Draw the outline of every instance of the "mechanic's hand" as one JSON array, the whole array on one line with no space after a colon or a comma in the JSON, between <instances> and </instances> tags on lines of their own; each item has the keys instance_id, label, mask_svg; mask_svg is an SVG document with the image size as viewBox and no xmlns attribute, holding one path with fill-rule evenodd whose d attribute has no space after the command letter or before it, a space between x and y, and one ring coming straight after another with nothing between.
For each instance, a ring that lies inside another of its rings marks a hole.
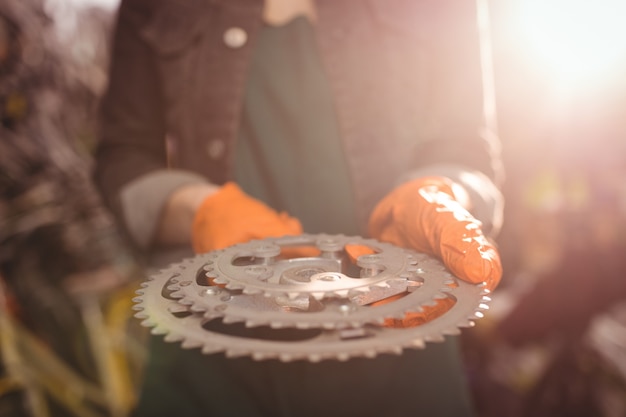
<instances>
[{"instance_id":1,"label":"mechanic's hand","mask_svg":"<svg viewBox=\"0 0 626 417\"><path fill-rule=\"evenodd\" d=\"M286 235L297 235L302 233L301 223L296 219L283 212L278 213L260 201L245 194L235 183L229 182L224 185L215 193L207 197L199 207L195 214L192 229L192 243L195 253L203 253L256 239L262 239L268 237L278 237Z\"/></svg>"},{"instance_id":2,"label":"mechanic's hand","mask_svg":"<svg viewBox=\"0 0 626 417\"><path fill-rule=\"evenodd\" d=\"M497 249L484 235L481 230L481 223L476 219L455 199L451 180L444 177L426 177L409 181L391 191L377 206L370 217L369 228L371 236L382 241L438 256L456 277L472 283L486 282L487 289L492 290L498 285L502 274L502 267Z\"/></svg>"}]
</instances>

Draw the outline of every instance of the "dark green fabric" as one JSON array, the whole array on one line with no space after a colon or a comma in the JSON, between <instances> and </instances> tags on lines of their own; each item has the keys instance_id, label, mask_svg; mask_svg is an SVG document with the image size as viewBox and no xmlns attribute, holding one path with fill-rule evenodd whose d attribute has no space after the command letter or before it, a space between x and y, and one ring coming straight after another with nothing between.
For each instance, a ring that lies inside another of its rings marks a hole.
<instances>
[{"instance_id":1,"label":"dark green fabric","mask_svg":"<svg viewBox=\"0 0 626 417\"><path fill-rule=\"evenodd\" d=\"M306 233L341 233L352 235L358 233L349 176L340 139L331 95L316 48L313 30L307 19L298 18L283 27L264 27L256 46L247 87L240 134L236 150L235 167L235 179L249 194L267 202L276 209L284 210L301 220Z\"/></svg>"},{"instance_id":2,"label":"dark green fabric","mask_svg":"<svg viewBox=\"0 0 626 417\"><path fill-rule=\"evenodd\" d=\"M327 361L316 363L301 361L286 363L274 361L255 361L249 358L226 359L222 354L204 355L197 349L183 351L178 343L164 343L161 336L151 338L152 361L145 376L143 395L136 417L206 417L210 416L231 417L381 417L467 417L472 415L469 399L465 393L456 343L452 338L441 344L431 344L426 350L407 350L401 356L382 355L374 359L354 359L345 362Z\"/></svg>"}]
</instances>

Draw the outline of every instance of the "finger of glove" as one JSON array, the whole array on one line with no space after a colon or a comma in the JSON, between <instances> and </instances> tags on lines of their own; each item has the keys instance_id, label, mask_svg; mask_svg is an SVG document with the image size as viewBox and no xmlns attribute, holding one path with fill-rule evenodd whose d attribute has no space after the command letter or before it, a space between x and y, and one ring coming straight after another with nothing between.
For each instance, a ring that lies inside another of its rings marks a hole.
<instances>
[{"instance_id":1,"label":"finger of glove","mask_svg":"<svg viewBox=\"0 0 626 417\"><path fill-rule=\"evenodd\" d=\"M381 241L389 243L402 247L411 248L421 252L430 253L434 253L428 241L424 239L421 231L415 233L418 215L403 199L397 198L397 194L392 193L380 202L376 207L372 213L369 220L369 235Z\"/></svg>"},{"instance_id":2,"label":"finger of glove","mask_svg":"<svg viewBox=\"0 0 626 417\"><path fill-rule=\"evenodd\" d=\"M478 223L470 221L462 221L454 223L448 223L440 233L438 253L445 265L451 270L454 275L466 281L477 284L485 281L487 289L492 290L498 285L502 276L502 267L500 257L496 247L484 236Z\"/></svg>"},{"instance_id":3,"label":"finger of glove","mask_svg":"<svg viewBox=\"0 0 626 417\"><path fill-rule=\"evenodd\" d=\"M433 203L423 208L423 218L422 222L425 235L435 254L437 254L454 275L466 281L476 284L485 282L490 290L494 289L501 279L502 269L500 258L497 250L482 233L480 222L474 218L455 200L445 196L436 196Z\"/></svg>"}]
</instances>

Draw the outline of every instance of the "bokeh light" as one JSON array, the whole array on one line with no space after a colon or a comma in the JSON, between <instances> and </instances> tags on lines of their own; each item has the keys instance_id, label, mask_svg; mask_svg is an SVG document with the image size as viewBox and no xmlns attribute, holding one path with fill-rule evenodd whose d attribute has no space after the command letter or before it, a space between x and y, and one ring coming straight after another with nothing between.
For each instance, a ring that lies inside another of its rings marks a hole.
<instances>
[{"instance_id":1,"label":"bokeh light","mask_svg":"<svg viewBox=\"0 0 626 417\"><path fill-rule=\"evenodd\" d=\"M584 0L526 0L516 2L517 28L521 42L521 53L526 54L533 64L563 90L592 88L612 82L622 76L626 55L626 26L623 21L626 11L626 2L622 0L598 0L593 2Z\"/></svg>"}]
</instances>

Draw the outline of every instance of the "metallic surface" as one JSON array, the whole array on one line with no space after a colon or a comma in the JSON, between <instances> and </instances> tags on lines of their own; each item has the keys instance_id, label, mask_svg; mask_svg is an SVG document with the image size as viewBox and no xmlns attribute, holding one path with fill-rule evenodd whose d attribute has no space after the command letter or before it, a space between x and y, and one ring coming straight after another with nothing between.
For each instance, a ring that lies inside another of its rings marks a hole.
<instances>
[{"instance_id":1,"label":"metallic surface","mask_svg":"<svg viewBox=\"0 0 626 417\"><path fill-rule=\"evenodd\" d=\"M304 360L317 361L327 359L347 360L351 357L373 357L382 353L401 353L404 348L423 348L426 342L442 341L445 335L459 334L461 327L470 327L487 307L487 291L480 285L473 285L454 278L437 259L369 239L339 235L301 235L303 236L264 239L193 257L171 266L150 278L138 292L135 309L143 325L152 327L152 333L165 335L165 341L180 342L184 348L200 348L205 353L225 352L228 357L251 356L256 359ZM441 316L419 326L400 329L383 326L385 319L404 317L406 313L419 312L444 297L451 297L455 302L452 308ZM343 248L347 245L364 245L374 250L374 254L361 256L353 263ZM282 255L290 250L296 251L301 247L316 248L316 256L287 258ZM399 293L405 296L383 304L369 305Z\"/></svg>"}]
</instances>

